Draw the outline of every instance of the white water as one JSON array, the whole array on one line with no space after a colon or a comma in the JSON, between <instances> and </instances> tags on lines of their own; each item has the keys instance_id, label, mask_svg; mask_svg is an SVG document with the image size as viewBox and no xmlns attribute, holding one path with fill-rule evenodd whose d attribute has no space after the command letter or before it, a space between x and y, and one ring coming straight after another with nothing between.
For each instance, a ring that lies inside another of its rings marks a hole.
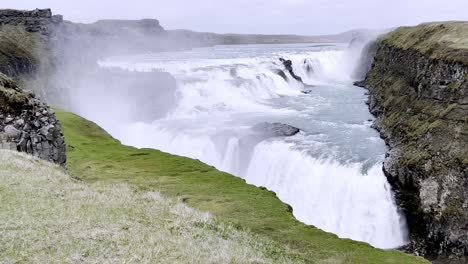
<instances>
[{"instance_id":1,"label":"white water","mask_svg":"<svg viewBox=\"0 0 468 264\"><path fill-rule=\"evenodd\" d=\"M391 189L381 169L385 148L384 143L370 126L372 117L367 110L365 90L352 86L352 73L357 64L358 51L347 49L345 45L318 46L308 45L254 45L250 46L225 46L197 49L190 51L114 58L101 62L101 66L110 66L139 71L149 71L153 69L163 69L174 75L178 82L178 103L165 118L149 123L133 122L123 126L119 123L108 122L102 125L123 143L139 147L149 147L180 155L195 158L245 179L250 183L275 191L280 199L293 207L295 217L305 223L313 225L342 237L367 242L379 248L395 248L406 244L406 229L404 219L398 212ZM253 130L252 126L264 122L280 122L300 128L302 132L292 137L270 137L266 134ZM307 86L297 82L286 71L288 82L276 73L284 68L279 57L292 60L295 73L302 77ZM84 108L83 112L89 119L99 119Z\"/></svg>"}]
</instances>

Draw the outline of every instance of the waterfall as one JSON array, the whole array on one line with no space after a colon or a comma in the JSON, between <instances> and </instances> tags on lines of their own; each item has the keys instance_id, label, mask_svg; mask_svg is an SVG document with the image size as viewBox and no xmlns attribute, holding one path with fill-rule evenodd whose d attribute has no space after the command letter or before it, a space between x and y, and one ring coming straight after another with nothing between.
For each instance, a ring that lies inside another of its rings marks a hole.
<instances>
[{"instance_id":1,"label":"waterfall","mask_svg":"<svg viewBox=\"0 0 468 264\"><path fill-rule=\"evenodd\" d=\"M163 118L148 122L130 122L124 125L108 127L109 132L125 144L141 147L148 147L201 160L222 170L243 178L249 183L267 188L277 193L279 198L293 207L294 216L301 221L342 237L367 242L379 248L396 248L407 243L405 220L400 214L394 200L394 196L382 170L382 161L386 149L384 143L370 126L368 119L373 119L366 107L364 91L352 85L353 76L359 63L360 51L333 44L331 48L308 46L281 47L271 46L243 46L204 48L182 53L168 53L110 59L99 63L104 67L118 67L133 71L147 71L164 68L176 78L178 87L176 92L177 102L173 110ZM300 133L291 137L275 136L251 129L260 122L276 122L295 126L301 129ZM302 83L291 76L280 59L291 60L294 73L302 78Z\"/></svg>"}]
</instances>

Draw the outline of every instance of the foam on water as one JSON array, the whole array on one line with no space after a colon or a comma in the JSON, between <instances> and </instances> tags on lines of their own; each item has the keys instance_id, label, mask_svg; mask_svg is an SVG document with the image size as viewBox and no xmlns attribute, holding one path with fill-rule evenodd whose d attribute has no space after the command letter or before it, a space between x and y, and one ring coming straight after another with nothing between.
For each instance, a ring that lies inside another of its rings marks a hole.
<instances>
[{"instance_id":1,"label":"foam on water","mask_svg":"<svg viewBox=\"0 0 468 264\"><path fill-rule=\"evenodd\" d=\"M299 220L337 234L342 237L365 241L377 247L384 248L391 248L405 243L404 223L396 208L390 188L379 164L372 166L367 172L363 173L361 163L341 164L333 160L319 160L308 155L303 151L294 150L293 145L280 141L264 142L256 146L246 177L248 182L276 191L279 198L293 207L295 217Z\"/></svg>"},{"instance_id":2,"label":"foam on water","mask_svg":"<svg viewBox=\"0 0 468 264\"><path fill-rule=\"evenodd\" d=\"M399 213L390 187L382 171L382 161L386 149L384 143L370 126L368 119L372 118L366 107L364 91L352 85L352 73L357 63L357 52L337 45L327 49L307 46L254 46L213 47L184 52L115 58L100 62L102 67L119 67L131 70L144 71L163 69L174 75L178 83L178 101L173 111L164 118L150 123L130 123L123 125L106 127L110 133L126 144L138 147L148 147L201 160L222 170L244 178L250 183L275 191L280 199L293 207L295 217L305 223L313 225L342 237L367 242L379 248L394 248L404 245L407 240L405 220ZM301 128L301 133L292 137L272 137L253 130L252 126L264 122L281 122ZM294 71L305 83L297 82L285 69L279 58L291 59ZM287 78L283 79L278 71L283 71Z\"/></svg>"}]
</instances>

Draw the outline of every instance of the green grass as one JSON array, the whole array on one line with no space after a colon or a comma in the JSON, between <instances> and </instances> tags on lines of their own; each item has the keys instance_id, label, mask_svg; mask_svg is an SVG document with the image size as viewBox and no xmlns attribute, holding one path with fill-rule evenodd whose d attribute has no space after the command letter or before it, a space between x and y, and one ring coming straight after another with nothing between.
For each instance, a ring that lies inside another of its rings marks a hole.
<instances>
[{"instance_id":1,"label":"green grass","mask_svg":"<svg viewBox=\"0 0 468 264\"><path fill-rule=\"evenodd\" d=\"M198 210L208 211L220 221L242 230L247 230L255 235L278 243L279 247L267 253L268 257L275 259L284 258L291 259L295 262L320 263L429 263L423 259L407 255L397 251L386 251L373 248L367 244L338 238L334 235L306 225L295 220L288 206L277 199L274 193L246 184L244 180L219 171L214 168L195 160L168 154L155 150L134 148L122 145L94 124L71 113L58 112L57 116L62 125L68 147L68 167L72 175L92 184L97 183L110 183L117 184L126 183L140 191L161 193L165 196L177 199Z\"/></svg>"}]
</instances>

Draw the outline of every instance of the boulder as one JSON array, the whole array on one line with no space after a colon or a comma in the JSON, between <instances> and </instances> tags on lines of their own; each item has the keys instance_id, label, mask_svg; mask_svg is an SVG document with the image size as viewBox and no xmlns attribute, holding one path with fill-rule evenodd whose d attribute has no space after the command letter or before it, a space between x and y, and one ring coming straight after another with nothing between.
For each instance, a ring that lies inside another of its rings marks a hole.
<instances>
[{"instance_id":1,"label":"boulder","mask_svg":"<svg viewBox=\"0 0 468 264\"><path fill-rule=\"evenodd\" d=\"M264 122L266 123L261 123L254 126L253 129L256 131L260 132L265 133L270 136L279 137L286 137L293 136L300 132L300 129L297 128L286 124L278 123L272 123Z\"/></svg>"}]
</instances>

